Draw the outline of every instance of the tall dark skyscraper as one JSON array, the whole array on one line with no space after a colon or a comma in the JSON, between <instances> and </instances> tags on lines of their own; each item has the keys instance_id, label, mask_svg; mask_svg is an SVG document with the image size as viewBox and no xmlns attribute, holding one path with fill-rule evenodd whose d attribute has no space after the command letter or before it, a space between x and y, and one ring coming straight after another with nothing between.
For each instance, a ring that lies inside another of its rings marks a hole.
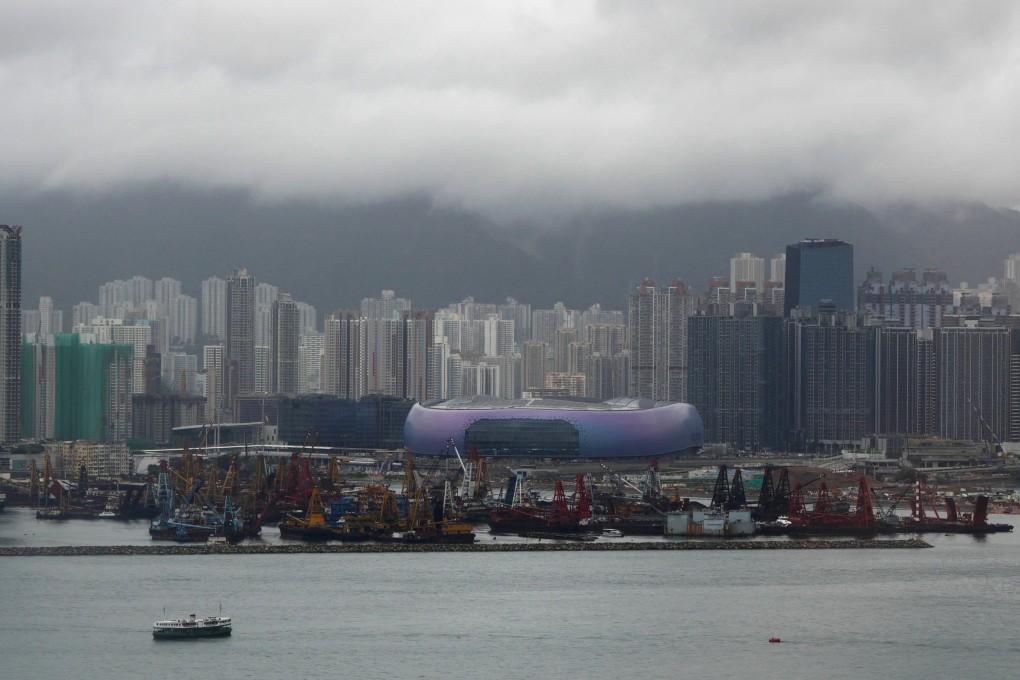
<instances>
[{"instance_id":1,"label":"tall dark skyscraper","mask_svg":"<svg viewBox=\"0 0 1020 680\"><path fill-rule=\"evenodd\" d=\"M0 410L0 443L8 443L20 439L21 396L21 226L0 225Z\"/></svg>"},{"instance_id":2,"label":"tall dark skyscraper","mask_svg":"<svg viewBox=\"0 0 1020 680\"><path fill-rule=\"evenodd\" d=\"M255 281L245 268L235 268L227 281L226 296L226 360L236 365L236 390L238 394L250 394L255 390Z\"/></svg>"},{"instance_id":3,"label":"tall dark skyscraper","mask_svg":"<svg viewBox=\"0 0 1020 680\"><path fill-rule=\"evenodd\" d=\"M297 304L289 294L284 293L272 304L271 327L272 331L271 344L271 358L270 391L274 393L296 394L298 390L298 362L300 338L299 328L300 316Z\"/></svg>"},{"instance_id":4,"label":"tall dark skyscraper","mask_svg":"<svg viewBox=\"0 0 1020 680\"><path fill-rule=\"evenodd\" d=\"M837 310L855 310L854 268L853 263L853 245L833 239L808 239L786 247L784 315L789 316L792 309L799 307L809 309L812 315L818 314L820 300L831 300Z\"/></svg>"}]
</instances>

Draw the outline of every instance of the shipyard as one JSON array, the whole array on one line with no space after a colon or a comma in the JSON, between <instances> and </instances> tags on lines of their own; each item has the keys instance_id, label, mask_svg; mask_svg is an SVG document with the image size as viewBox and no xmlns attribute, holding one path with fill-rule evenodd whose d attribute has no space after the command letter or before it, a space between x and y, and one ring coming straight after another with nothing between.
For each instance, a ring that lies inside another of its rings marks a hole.
<instances>
[{"instance_id":1,"label":"shipyard","mask_svg":"<svg viewBox=\"0 0 1020 680\"><path fill-rule=\"evenodd\" d=\"M699 453L665 460L601 459L593 461L509 460L480 456L475 448L463 455L452 438L433 457L395 451L342 459L337 455L310 455L319 448L309 444L295 451L240 450L219 456L186 447L152 465L143 478L90 480L83 468L75 482L60 478L45 453L40 468L31 463L25 479L1 478L10 512L32 512L42 534L50 523L84 527L107 521L127 526L153 543L218 546L263 546L269 554L286 545L342 544L386 551L404 547L497 550L548 549L690 549L691 542L756 548L819 547L812 539L857 539L845 548L867 541L920 538L929 533L964 533L978 536L1013 531L1012 523L989 520L990 514L1005 518L1016 509L1005 472L996 472L1001 487L960 486L961 471L954 471L955 484L940 488L936 476L922 474L883 481L837 466L832 458L786 459L736 458L709 466Z\"/></svg>"}]
</instances>

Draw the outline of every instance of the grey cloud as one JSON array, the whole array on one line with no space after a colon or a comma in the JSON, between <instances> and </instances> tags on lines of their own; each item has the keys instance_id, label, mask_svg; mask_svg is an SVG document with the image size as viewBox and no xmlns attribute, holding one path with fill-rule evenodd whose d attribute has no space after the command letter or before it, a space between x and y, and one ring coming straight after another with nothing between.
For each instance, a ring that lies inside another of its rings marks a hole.
<instances>
[{"instance_id":1,"label":"grey cloud","mask_svg":"<svg viewBox=\"0 0 1020 680\"><path fill-rule=\"evenodd\" d=\"M1014 3L821 3L817 2L653 3L575 1L559 3L395 2L215 3L5 3L0 9L0 84L6 96L0 142L7 153L0 174L3 189L102 192L133 183L168 180L196 186L243 189L269 200L373 201L414 194L502 219L558 219L587 210L643 208L695 200L757 199L807 187L822 187L835 198L874 203L901 200L956 199L1018 205L1008 160L1020 152L1013 129L1018 110L1016 32L1020 10Z\"/></svg>"}]
</instances>

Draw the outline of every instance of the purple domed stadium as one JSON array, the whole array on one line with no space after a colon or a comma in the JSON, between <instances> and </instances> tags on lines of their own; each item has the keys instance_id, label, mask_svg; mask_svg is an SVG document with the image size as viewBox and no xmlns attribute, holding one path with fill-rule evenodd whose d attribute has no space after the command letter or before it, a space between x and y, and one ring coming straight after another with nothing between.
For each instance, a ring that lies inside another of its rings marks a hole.
<instances>
[{"instance_id":1,"label":"purple domed stadium","mask_svg":"<svg viewBox=\"0 0 1020 680\"><path fill-rule=\"evenodd\" d=\"M509 400L488 396L477 396L426 402L413 406L405 421L404 446L413 454L434 455L440 453L452 439L462 453L475 446L482 456L582 459L640 458L658 458L695 452L702 444L704 432L702 420L696 408L689 404L624 398L601 402L575 401L567 399L531 399Z\"/></svg>"}]
</instances>

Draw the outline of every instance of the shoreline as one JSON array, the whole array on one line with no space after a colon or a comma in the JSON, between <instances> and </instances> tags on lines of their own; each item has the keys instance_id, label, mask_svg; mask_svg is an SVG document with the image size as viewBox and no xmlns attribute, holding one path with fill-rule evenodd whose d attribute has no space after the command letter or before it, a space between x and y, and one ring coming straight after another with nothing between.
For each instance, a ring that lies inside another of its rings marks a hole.
<instances>
[{"instance_id":1,"label":"shoreline","mask_svg":"<svg viewBox=\"0 0 1020 680\"><path fill-rule=\"evenodd\" d=\"M42 546L0 547L0 557L90 556L217 555L422 553L451 552L496 553L501 552L568 551L723 550L808 550L831 549L915 549L932 548L931 544L919 539L865 540L828 540L758 541L613 542L556 542L445 544L354 544L332 543L319 544L161 545L135 546Z\"/></svg>"}]
</instances>

